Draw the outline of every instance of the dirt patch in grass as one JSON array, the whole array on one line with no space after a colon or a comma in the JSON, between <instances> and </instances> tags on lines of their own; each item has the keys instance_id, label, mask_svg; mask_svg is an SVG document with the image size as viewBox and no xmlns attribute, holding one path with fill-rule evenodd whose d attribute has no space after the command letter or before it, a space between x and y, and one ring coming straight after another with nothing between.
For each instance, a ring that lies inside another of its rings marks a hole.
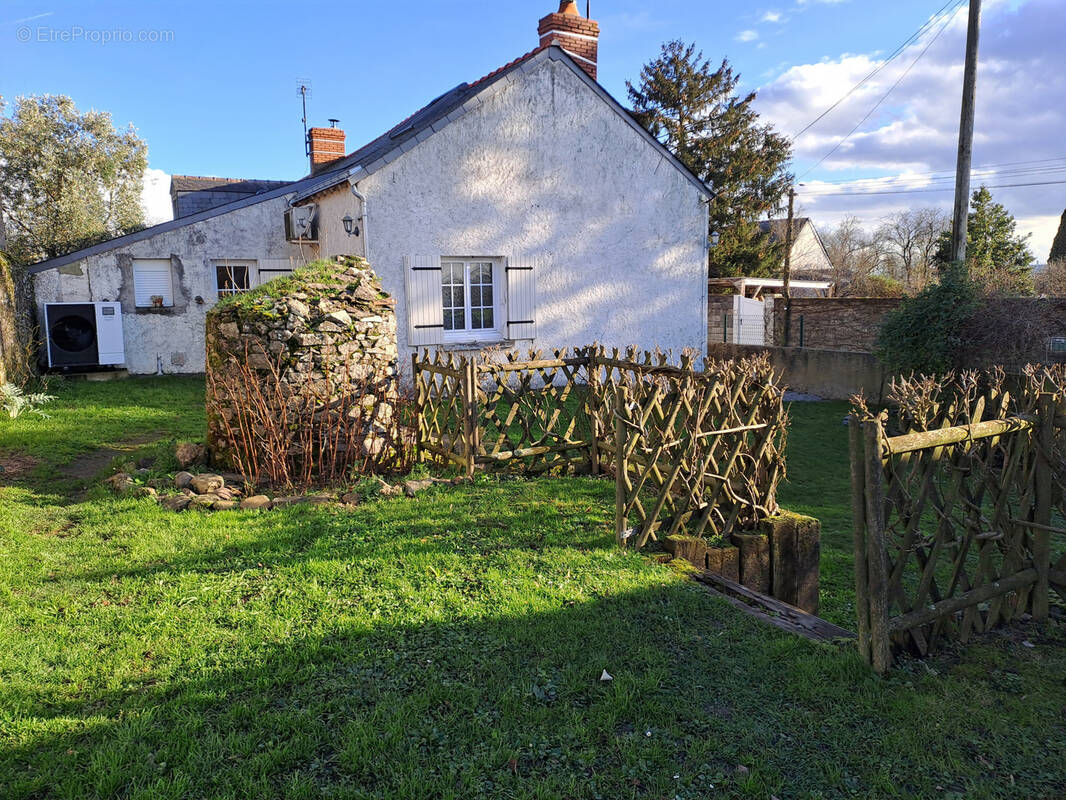
<instances>
[{"instance_id":1,"label":"dirt patch in grass","mask_svg":"<svg viewBox=\"0 0 1066 800\"><path fill-rule=\"evenodd\" d=\"M67 479L85 482L94 479L111 466L115 459L124 456L128 456L132 451L165 437L167 433L157 432L139 435L123 441L113 447L102 448L78 457L68 464L62 466L59 470L61 475Z\"/></svg>"},{"instance_id":2,"label":"dirt patch in grass","mask_svg":"<svg viewBox=\"0 0 1066 800\"><path fill-rule=\"evenodd\" d=\"M0 453L0 485L12 484L27 475L41 463L39 459L27 455L15 453Z\"/></svg>"}]
</instances>

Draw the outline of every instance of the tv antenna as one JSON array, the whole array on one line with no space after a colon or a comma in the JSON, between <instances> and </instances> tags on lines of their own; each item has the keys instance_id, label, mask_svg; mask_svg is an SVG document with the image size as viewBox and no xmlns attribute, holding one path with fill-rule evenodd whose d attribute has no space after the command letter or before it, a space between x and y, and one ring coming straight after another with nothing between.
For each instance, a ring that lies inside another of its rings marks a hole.
<instances>
[{"instance_id":1,"label":"tv antenna","mask_svg":"<svg viewBox=\"0 0 1066 800\"><path fill-rule=\"evenodd\" d=\"M312 92L311 81L307 79L297 79L297 94L301 97L302 105L302 120L304 132L305 155L310 156L310 145L308 135L306 104L308 99L312 96Z\"/></svg>"}]
</instances>

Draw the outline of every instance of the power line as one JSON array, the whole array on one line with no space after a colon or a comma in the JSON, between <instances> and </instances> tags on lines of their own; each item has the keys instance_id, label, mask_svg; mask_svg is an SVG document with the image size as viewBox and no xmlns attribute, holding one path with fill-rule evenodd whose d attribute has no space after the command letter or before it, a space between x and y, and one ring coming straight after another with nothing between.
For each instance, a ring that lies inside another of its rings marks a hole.
<instances>
[{"instance_id":1,"label":"power line","mask_svg":"<svg viewBox=\"0 0 1066 800\"><path fill-rule=\"evenodd\" d=\"M825 193L813 192L805 193L810 197L814 198L823 197L860 197L878 195L933 193L945 192L954 190L953 186L929 189L895 190L879 191L837 192L829 192ZM1062 180L991 185L985 185L989 189L1036 187L1066 184L1066 179Z\"/></svg>"},{"instance_id":2,"label":"power line","mask_svg":"<svg viewBox=\"0 0 1066 800\"><path fill-rule=\"evenodd\" d=\"M949 0L914 33L905 41L884 61L850 89L846 93L791 138L795 141L835 109L856 91L877 75L893 61L911 44L930 28L936 19L951 5L958 0Z\"/></svg>"},{"instance_id":3,"label":"power line","mask_svg":"<svg viewBox=\"0 0 1066 800\"><path fill-rule=\"evenodd\" d=\"M957 12L968 0L957 0L955 7L946 16L944 22L933 37L892 86L881 96L877 102L857 124L831 149L816 163L800 176L800 180L819 166L842 146L873 114L909 74L918 61L923 57L946 29Z\"/></svg>"},{"instance_id":4,"label":"power line","mask_svg":"<svg viewBox=\"0 0 1066 800\"><path fill-rule=\"evenodd\" d=\"M806 186L808 194L821 194L838 187L846 193L859 193L873 191L929 189L947 185L953 185L954 181L953 175L932 180L913 180L906 178L893 178L874 183L864 183L818 186ZM1066 175L1066 166L1055 169L1023 170L988 173L970 174L975 182L985 184L993 180L1016 179L1030 177L1048 178Z\"/></svg>"},{"instance_id":5,"label":"power line","mask_svg":"<svg viewBox=\"0 0 1066 800\"><path fill-rule=\"evenodd\" d=\"M867 183L876 183L888 180L907 180L927 177L931 180L954 180L955 170L932 170L934 171L908 173L901 175L896 175L848 179L842 179L834 181L818 181L825 185L853 185ZM975 166L971 172L972 176L982 173L1008 174L997 169L1001 167L1028 167L1032 172L1055 171L1066 169L1066 163L1059 167L1049 168L1035 165L1048 165L1066 161L1066 156L1052 158L1011 162L989 163Z\"/></svg>"}]
</instances>

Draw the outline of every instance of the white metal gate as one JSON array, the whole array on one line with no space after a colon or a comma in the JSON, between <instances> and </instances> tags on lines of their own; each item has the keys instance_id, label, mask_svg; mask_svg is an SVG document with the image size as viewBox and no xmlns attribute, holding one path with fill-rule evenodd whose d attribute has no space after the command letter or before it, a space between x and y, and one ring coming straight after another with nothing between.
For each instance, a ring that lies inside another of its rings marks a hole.
<instances>
[{"instance_id":1,"label":"white metal gate","mask_svg":"<svg viewBox=\"0 0 1066 800\"><path fill-rule=\"evenodd\" d=\"M733 328L733 340L734 344L757 345L761 346L765 344L765 303L760 300L755 300L736 295L734 299Z\"/></svg>"}]
</instances>

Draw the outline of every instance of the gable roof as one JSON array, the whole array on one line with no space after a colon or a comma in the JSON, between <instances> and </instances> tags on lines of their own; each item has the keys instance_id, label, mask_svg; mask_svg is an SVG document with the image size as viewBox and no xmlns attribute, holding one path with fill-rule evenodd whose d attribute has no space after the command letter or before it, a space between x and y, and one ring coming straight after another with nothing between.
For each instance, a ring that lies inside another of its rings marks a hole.
<instances>
[{"instance_id":1,"label":"gable roof","mask_svg":"<svg viewBox=\"0 0 1066 800\"><path fill-rule=\"evenodd\" d=\"M297 192L292 202L300 202L347 179L349 174L358 168L362 171L361 178L379 169L481 103L481 96L493 87L501 87L511 74L531 71L547 60L555 61L566 65L636 132L651 145L705 197L713 197L713 191L693 173L656 138L634 119L630 113L597 82L592 79L559 45L551 44L539 47L470 84L460 84L433 101L383 135L341 160L326 173L321 174L315 182Z\"/></svg>"},{"instance_id":2,"label":"gable roof","mask_svg":"<svg viewBox=\"0 0 1066 800\"><path fill-rule=\"evenodd\" d=\"M329 167L328 171L310 175L206 210L162 223L39 263L29 268L28 273L33 274L55 268L191 224L199 222L261 202L292 194L289 203L294 204L348 180L349 174L358 169L365 176L381 168L480 104L482 94L519 71L530 71L549 59L566 65L675 168L705 197L712 198L713 192L657 139L635 120L625 108L573 61L569 54L556 44L539 47L470 84L462 83L436 98L388 131Z\"/></svg>"}]
</instances>

